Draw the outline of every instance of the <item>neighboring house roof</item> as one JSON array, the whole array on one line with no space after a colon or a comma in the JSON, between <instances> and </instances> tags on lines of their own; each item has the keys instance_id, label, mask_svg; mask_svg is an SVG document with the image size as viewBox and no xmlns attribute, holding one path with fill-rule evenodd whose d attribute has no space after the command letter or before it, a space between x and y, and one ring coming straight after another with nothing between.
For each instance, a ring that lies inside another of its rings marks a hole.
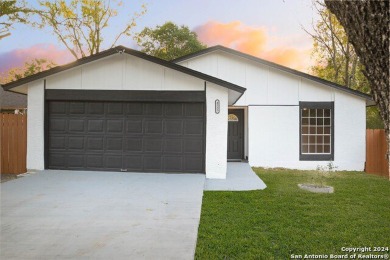
<instances>
[{"instance_id":1,"label":"neighboring house roof","mask_svg":"<svg viewBox=\"0 0 390 260\"><path fill-rule=\"evenodd\" d=\"M14 88L28 83L36 80L44 78L63 71L68 70L81 65L94 61L119 53L124 53L149 61L163 66L198 78L227 88L242 94L247 89L234 84L211 76L168 61L163 60L132 49L127 48L123 46L116 46L116 47L109 49L87 57L83 58L71 63L61 66L57 66L48 70L2 85L5 90L10 90Z\"/></svg>"},{"instance_id":2,"label":"neighboring house roof","mask_svg":"<svg viewBox=\"0 0 390 260\"><path fill-rule=\"evenodd\" d=\"M27 96L23 94L14 93L6 91L4 91L1 87L0 90L0 109L17 109L26 108L27 106Z\"/></svg>"},{"instance_id":3,"label":"neighboring house roof","mask_svg":"<svg viewBox=\"0 0 390 260\"><path fill-rule=\"evenodd\" d=\"M296 75L325 85L363 98L366 99L368 105L375 105L375 104L371 96L356 90L328 81L315 76L292 69L269 61L240 52L220 45L210 47L191 54L180 57L176 59L172 60L172 62L177 63L187 60L216 51L220 51L235 55L273 68Z\"/></svg>"}]
</instances>

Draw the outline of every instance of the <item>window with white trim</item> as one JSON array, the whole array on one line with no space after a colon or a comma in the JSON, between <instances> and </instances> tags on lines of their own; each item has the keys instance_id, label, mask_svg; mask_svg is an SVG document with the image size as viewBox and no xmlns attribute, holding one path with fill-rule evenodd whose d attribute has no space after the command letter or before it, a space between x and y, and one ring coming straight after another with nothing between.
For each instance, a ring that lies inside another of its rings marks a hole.
<instances>
[{"instance_id":1,"label":"window with white trim","mask_svg":"<svg viewBox=\"0 0 390 260\"><path fill-rule=\"evenodd\" d=\"M300 160L333 160L334 142L334 107L333 102L300 102Z\"/></svg>"}]
</instances>

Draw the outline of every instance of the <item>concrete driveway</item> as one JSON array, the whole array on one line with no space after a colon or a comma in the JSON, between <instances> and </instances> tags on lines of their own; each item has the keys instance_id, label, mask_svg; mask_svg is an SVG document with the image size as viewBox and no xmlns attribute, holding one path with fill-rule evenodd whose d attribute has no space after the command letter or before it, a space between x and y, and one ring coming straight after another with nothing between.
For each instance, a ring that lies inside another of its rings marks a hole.
<instances>
[{"instance_id":1,"label":"concrete driveway","mask_svg":"<svg viewBox=\"0 0 390 260\"><path fill-rule=\"evenodd\" d=\"M69 171L43 171L35 174L1 184L1 208L0 259L192 259L194 255L201 207L205 176L197 174L165 174L90 172Z\"/></svg>"}]
</instances>

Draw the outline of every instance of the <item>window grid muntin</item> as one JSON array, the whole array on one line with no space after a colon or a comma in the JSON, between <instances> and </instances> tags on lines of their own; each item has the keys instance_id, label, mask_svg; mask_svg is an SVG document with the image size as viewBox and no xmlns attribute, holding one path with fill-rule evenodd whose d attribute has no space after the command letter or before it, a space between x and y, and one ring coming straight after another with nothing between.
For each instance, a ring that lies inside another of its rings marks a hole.
<instances>
[{"instance_id":1,"label":"window grid muntin","mask_svg":"<svg viewBox=\"0 0 390 260\"><path fill-rule=\"evenodd\" d=\"M301 153L307 155L328 155L332 154L332 112L330 108L306 108L304 106L301 110Z\"/></svg>"}]
</instances>

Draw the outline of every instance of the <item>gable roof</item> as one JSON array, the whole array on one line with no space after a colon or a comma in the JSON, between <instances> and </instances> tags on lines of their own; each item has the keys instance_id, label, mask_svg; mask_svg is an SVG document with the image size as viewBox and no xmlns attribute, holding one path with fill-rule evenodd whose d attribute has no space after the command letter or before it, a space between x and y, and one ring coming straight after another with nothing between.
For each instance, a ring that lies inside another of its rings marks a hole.
<instances>
[{"instance_id":1,"label":"gable roof","mask_svg":"<svg viewBox=\"0 0 390 260\"><path fill-rule=\"evenodd\" d=\"M81 65L85 64L119 53L125 53L154 63L198 78L224 87L242 94L246 89L242 87L232 83L223 80L188 68L169 61L167 61L145 54L145 53L121 46L116 46L116 47L109 49L87 57L80 59L68 64L60 66L57 66L48 70L40 72L30 76L2 85L4 90L10 90L14 88L28 83L33 81L47 77L60 72L68 70Z\"/></svg>"},{"instance_id":2,"label":"gable roof","mask_svg":"<svg viewBox=\"0 0 390 260\"><path fill-rule=\"evenodd\" d=\"M250 55L219 45L210 47L191 54L186 55L173 60L171 62L178 63L187 60L216 51L221 51L244 58L279 70L296 75L315 82L320 83L329 87L337 89L362 98L366 99L367 105L375 105L375 103L370 95L364 93L356 90L351 89L347 87L331 82L312 75L295 70L272 62Z\"/></svg>"}]
</instances>

